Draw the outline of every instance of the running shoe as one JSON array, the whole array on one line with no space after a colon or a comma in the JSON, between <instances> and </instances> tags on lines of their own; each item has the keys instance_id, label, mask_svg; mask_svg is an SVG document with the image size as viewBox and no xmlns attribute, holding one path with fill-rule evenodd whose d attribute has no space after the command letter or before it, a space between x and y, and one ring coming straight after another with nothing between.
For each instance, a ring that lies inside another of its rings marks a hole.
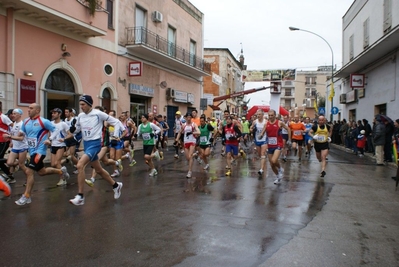
<instances>
[{"instance_id":1,"label":"running shoe","mask_svg":"<svg viewBox=\"0 0 399 267\"><path fill-rule=\"evenodd\" d=\"M113 174L110 176L113 178L120 176L120 174L118 170L115 170Z\"/></svg>"},{"instance_id":2,"label":"running shoe","mask_svg":"<svg viewBox=\"0 0 399 267\"><path fill-rule=\"evenodd\" d=\"M320 178L321 177L323 177L327 174L325 173L327 172L323 171L322 170Z\"/></svg>"},{"instance_id":3,"label":"running shoe","mask_svg":"<svg viewBox=\"0 0 399 267\"><path fill-rule=\"evenodd\" d=\"M77 175L79 173L78 169L75 169L73 172L73 174Z\"/></svg>"},{"instance_id":4,"label":"running shoe","mask_svg":"<svg viewBox=\"0 0 399 267\"><path fill-rule=\"evenodd\" d=\"M210 169L209 168L209 164L206 164L203 169L206 170Z\"/></svg>"},{"instance_id":5,"label":"running shoe","mask_svg":"<svg viewBox=\"0 0 399 267\"><path fill-rule=\"evenodd\" d=\"M113 189L114 193L114 199L118 199L119 198L121 194L121 190L123 186L123 183L119 182L117 182L118 186L117 187Z\"/></svg>"},{"instance_id":6,"label":"running shoe","mask_svg":"<svg viewBox=\"0 0 399 267\"><path fill-rule=\"evenodd\" d=\"M8 184L12 184L16 183L16 180L13 178L11 177L6 180L6 181Z\"/></svg>"},{"instance_id":7,"label":"running shoe","mask_svg":"<svg viewBox=\"0 0 399 267\"><path fill-rule=\"evenodd\" d=\"M61 167L62 174L62 178L65 180L69 179L70 177L69 172L68 174L67 169L64 165L63 167Z\"/></svg>"},{"instance_id":8,"label":"running shoe","mask_svg":"<svg viewBox=\"0 0 399 267\"><path fill-rule=\"evenodd\" d=\"M160 159L160 155L158 150L154 152L154 158L159 161Z\"/></svg>"},{"instance_id":9,"label":"running shoe","mask_svg":"<svg viewBox=\"0 0 399 267\"><path fill-rule=\"evenodd\" d=\"M23 193L21 197L19 200L15 201L16 204L21 206L26 204L30 204L31 202L31 198L29 197L28 199Z\"/></svg>"},{"instance_id":10,"label":"running shoe","mask_svg":"<svg viewBox=\"0 0 399 267\"><path fill-rule=\"evenodd\" d=\"M94 185L94 181L91 179L85 179L86 184L90 186L91 187L95 186Z\"/></svg>"},{"instance_id":11,"label":"running shoe","mask_svg":"<svg viewBox=\"0 0 399 267\"><path fill-rule=\"evenodd\" d=\"M179 159L179 155L177 154L175 154L174 157L175 159Z\"/></svg>"},{"instance_id":12,"label":"running shoe","mask_svg":"<svg viewBox=\"0 0 399 267\"><path fill-rule=\"evenodd\" d=\"M278 172L278 178L281 179L283 178L284 173L284 169L280 167L279 171Z\"/></svg>"},{"instance_id":13,"label":"running shoe","mask_svg":"<svg viewBox=\"0 0 399 267\"><path fill-rule=\"evenodd\" d=\"M123 170L122 160L120 159L119 158L116 162L116 166L118 167L119 172L122 172Z\"/></svg>"},{"instance_id":14,"label":"running shoe","mask_svg":"<svg viewBox=\"0 0 399 267\"><path fill-rule=\"evenodd\" d=\"M129 165L130 166L132 167L133 166L137 163L134 159L133 159Z\"/></svg>"},{"instance_id":15,"label":"running shoe","mask_svg":"<svg viewBox=\"0 0 399 267\"><path fill-rule=\"evenodd\" d=\"M231 169L228 169L225 175L227 176L231 176L231 172L232 174Z\"/></svg>"},{"instance_id":16,"label":"running shoe","mask_svg":"<svg viewBox=\"0 0 399 267\"><path fill-rule=\"evenodd\" d=\"M66 179L65 181L63 178L60 178L59 183L58 181L57 186L60 186L67 185Z\"/></svg>"},{"instance_id":17,"label":"running shoe","mask_svg":"<svg viewBox=\"0 0 399 267\"><path fill-rule=\"evenodd\" d=\"M125 155L129 162L131 162L131 156L129 152L125 154Z\"/></svg>"},{"instance_id":18,"label":"running shoe","mask_svg":"<svg viewBox=\"0 0 399 267\"><path fill-rule=\"evenodd\" d=\"M277 185L281 183L281 179L280 178L276 178L274 181L274 185L275 184Z\"/></svg>"},{"instance_id":19,"label":"running shoe","mask_svg":"<svg viewBox=\"0 0 399 267\"><path fill-rule=\"evenodd\" d=\"M76 206L80 205L84 205L84 197L79 196L81 195L76 195L74 198L69 200L70 203L76 205Z\"/></svg>"},{"instance_id":20,"label":"running shoe","mask_svg":"<svg viewBox=\"0 0 399 267\"><path fill-rule=\"evenodd\" d=\"M285 162L287 162L287 158L285 157L284 156L282 160Z\"/></svg>"},{"instance_id":21,"label":"running shoe","mask_svg":"<svg viewBox=\"0 0 399 267\"><path fill-rule=\"evenodd\" d=\"M164 159L164 155L162 151L159 152L160 160L163 160Z\"/></svg>"},{"instance_id":22,"label":"running shoe","mask_svg":"<svg viewBox=\"0 0 399 267\"><path fill-rule=\"evenodd\" d=\"M11 188L7 182L6 182L2 176L0 176L0 190L4 192L4 196L8 197L9 196L11 195Z\"/></svg>"},{"instance_id":23,"label":"running shoe","mask_svg":"<svg viewBox=\"0 0 399 267\"><path fill-rule=\"evenodd\" d=\"M192 172L190 171L189 170L186 176L186 178L191 178L192 176Z\"/></svg>"},{"instance_id":24,"label":"running shoe","mask_svg":"<svg viewBox=\"0 0 399 267\"><path fill-rule=\"evenodd\" d=\"M246 154L242 148L240 151L240 154L243 159L246 159Z\"/></svg>"},{"instance_id":25,"label":"running shoe","mask_svg":"<svg viewBox=\"0 0 399 267\"><path fill-rule=\"evenodd\" d=\"M149 175L149 176L153 176L152 177L157 175L158 173L156 169L152 169Z\"/></svg>"},{"instance_id":26,"label":"running shoe","mask_svg":"<svg viewBox=\"0 0 399 267\"><path fill-rule=\"evenodd\" d=\"M263 169L260 169L258 172L259 175L263 175L264 172Z\"/></svg>"}]
</instances>

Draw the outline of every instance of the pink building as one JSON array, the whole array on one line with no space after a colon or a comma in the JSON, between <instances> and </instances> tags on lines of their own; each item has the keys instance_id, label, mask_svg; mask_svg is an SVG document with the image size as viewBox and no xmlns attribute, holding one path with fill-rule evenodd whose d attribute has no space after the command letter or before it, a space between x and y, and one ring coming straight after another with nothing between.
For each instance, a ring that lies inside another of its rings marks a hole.
<instances>
[{"instance_id":1,"label":"pink building","mask_svg":"<svg viewBox=\"0 0 399 267\"><path fill-rule=\"evenodd\" d=\"M183 0L121 1L72 0L66 1L40 0L33 1L19 0L0 0L0 99L3 103L4 113L7 109L18 107L25 110L30 103L36 102L42 105L42 115L47 118L51 109L56 107L63 108L70 106L78 109L78 99L83 93L93 96L94 104L116 110L117 115L124 111L130 111L132 117L138 117L141 113L152 112L168 116L173 120L174 113L178 110L185 112L198 108L202 94L202 77L209 75L209 65L203 62L203 14L189 2ZM89 5L91 1L96 2L95 10L90 10Z\"/></svg>"}]
</instances>

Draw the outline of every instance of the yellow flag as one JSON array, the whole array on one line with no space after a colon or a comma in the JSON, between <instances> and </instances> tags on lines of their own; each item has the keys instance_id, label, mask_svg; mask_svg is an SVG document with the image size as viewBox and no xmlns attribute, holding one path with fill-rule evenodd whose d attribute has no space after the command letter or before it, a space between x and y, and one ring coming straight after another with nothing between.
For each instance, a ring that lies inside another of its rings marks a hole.
<instances>
[{"instance_id":1,"label":"yellow flag","mask_svg":"<svg viewBox=\"0 0 399 267\"><path fill-rule=\"evenodd\" d=\"M307 117L306 112L307 111L304 112L302 117L304 118Z\"/></svg>"},{"instance_id":2,"label":"yellow flag","mask_svg":"<svg viewBox=\"0 0 399 267\"><path fill-rule=\"evenodd\" d=\"M334 86L333 82L332 84L331 82L331 89L328 99L331 101L335 95Z\"/></svg>"},{"instance_id":3,"label":"yellow flag","mask_svg":"<svg viewBox=\"0 0 399 267\"><path fill-rule=\"evenodd\" d=\"M318 108L316 98L314 101L314 108L316 111L317 112L318 112Z\"/></svg>"}]
</instances>

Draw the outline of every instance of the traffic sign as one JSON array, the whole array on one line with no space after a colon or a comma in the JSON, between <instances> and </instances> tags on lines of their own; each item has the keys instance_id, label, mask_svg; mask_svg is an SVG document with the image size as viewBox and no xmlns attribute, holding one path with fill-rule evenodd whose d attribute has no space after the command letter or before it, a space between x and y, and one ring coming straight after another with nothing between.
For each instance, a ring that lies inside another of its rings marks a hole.
<instances>
[{"instance_id":1,"label":"traffic sign","mask_svg":"<svg viewBox=\"0 0 399 267\"><path fill-rule=\"evenodd\" d=\"M331 110L331 113L334 115L338 114L339 110L337 107L333 107Z\"/></svg>"},{"instance_id":2,"label":"traffic sign","mask_svg":"<svg viewBox=\"0 0 399 267\"><path fill-rule=\"evenodd\" d=\"M318 114L321 115L325 115L325 108L323 107L319 107L318 110Z\"/></svg>"}]
</instances>

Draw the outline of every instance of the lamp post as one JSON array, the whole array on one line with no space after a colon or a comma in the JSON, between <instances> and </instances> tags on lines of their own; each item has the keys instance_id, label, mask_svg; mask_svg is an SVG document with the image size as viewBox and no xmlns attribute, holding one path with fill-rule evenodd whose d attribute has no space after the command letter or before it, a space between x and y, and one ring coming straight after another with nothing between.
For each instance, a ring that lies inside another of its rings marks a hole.
<instances>
[{"instance_id":1,"label":"lamp post","mask_svg":"<svg viewBox=\"0 0 399 267\"><path fill-rule=\"evenodd\" d=\"M306 30L294 27L289 27L289 30L294 31L302 31L307 32L311 34L315 35L322 39L328 46L330 48L332 57L331 70L331 90L333 90L334 82L333 84L334 68L334 54L331 46L327 41L326 39L325 39L321 36L313 32ZM333 120L332 107L333 109L333 97L332 95L331 99L330 118L331 123ZM330 94L332 94L331 92L330 90Z\"/></svg>"}]
</instances>

